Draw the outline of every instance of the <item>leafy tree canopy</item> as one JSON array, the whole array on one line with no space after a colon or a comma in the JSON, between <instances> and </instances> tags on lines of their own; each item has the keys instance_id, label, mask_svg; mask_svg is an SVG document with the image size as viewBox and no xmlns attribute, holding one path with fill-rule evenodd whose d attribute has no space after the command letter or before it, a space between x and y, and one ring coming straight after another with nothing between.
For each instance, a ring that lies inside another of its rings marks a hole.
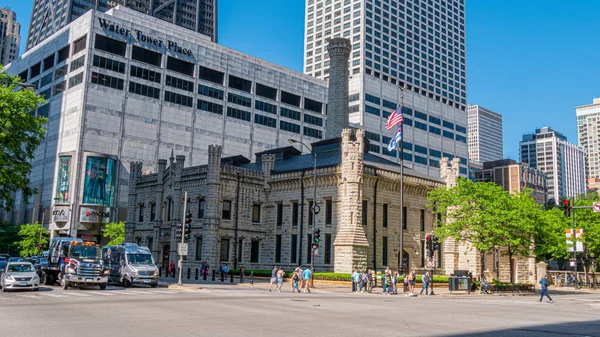
<instances>
[{"instance_id":1,"label":"leafy tree canopy","mask_svg":"<svg viewBox=\"0 0 600 337\"><path fill-rule=\"evenodd\" d=\"M49 233L48 229L44 228L43 229L39 223L32 224L24 224L19 227L19 241L17 241L17 245L19 249L19 254L23 257L27 257L40 254L39 244L47 245L49 241ZM42 233L41 242L40 239L40 231Z\"/></svg>"},{"instance_id":2,"label":"leafy tree canopy","mask_svg":"<svg viewBox=\"0 0 600 337\"><path fill-rule=\"evenodd\" d=\"M119 245L125 242L125 226L124 222L119 222L117 223L110 223L105 226L104 232L104 236L111 239L107 245Z\"/></svg>"}]
</instances>

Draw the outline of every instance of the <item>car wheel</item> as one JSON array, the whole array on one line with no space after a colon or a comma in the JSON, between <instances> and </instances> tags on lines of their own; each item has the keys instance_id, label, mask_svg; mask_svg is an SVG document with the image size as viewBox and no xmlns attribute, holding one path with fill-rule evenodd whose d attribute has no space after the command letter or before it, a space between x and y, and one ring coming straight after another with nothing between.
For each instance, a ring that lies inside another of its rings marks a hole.
<instances>
[{"instance_id":1,"label":"car wheel","mask_svg":"<svg viewBox=\"0 0 600 337\"><path fill-rule=\"evenodd\" d=\"M42 283L45 285L52 285L53 281L52 276L50 274L43 272L42 273Z\"/></svg>"},{"instance_id":2,"label":"car wheel","mask_svg":"<svg viewBox=\"0 0 600 337\"><path fill-rule=\"evenodd\" d=\"M105 290L107 286L107 284L105 283L99 285L100 290Z\"/></svg>"},{"instance_id":3,"label":"car wheel","mask_svg":"<svg viewBox=\"0 0 600 337\"><path fill-rule=\"evenodd\" d=\"M38 290L39 292L39 287L37 288L33 288L33 291L37 292Z\"/></svg>"},{"instance_id":4,"label":"car wheel","mask_svg":"<svg viewBox=\"0 0 600 337\"><path fill-rule=\"evenodd\" d=\"M158 283L152 283L151 286L151 288L156 288L158 285Z\"/></svg>"},{"instance_id":5,"label":"car wheel","mask_svg":"<svg viewBox=\"0 0 600 337\"><path fill-rule=\"evenodd\" d=\"M123 280L123 287L127 288L132 286L132 284L126 276Z\"/></svg>"},{"instance_id":6,"label":"car wheel","mask_svg":"<svg viewBox=\"0 0 600 337\"><path fill-rule=\"evenodd\" d=\"M62 278L61 279L62 282L61 283L63 290L68 290L69 288L69 283L66 279L66 275L63 274Z\"/></svg>"}]
</instances>

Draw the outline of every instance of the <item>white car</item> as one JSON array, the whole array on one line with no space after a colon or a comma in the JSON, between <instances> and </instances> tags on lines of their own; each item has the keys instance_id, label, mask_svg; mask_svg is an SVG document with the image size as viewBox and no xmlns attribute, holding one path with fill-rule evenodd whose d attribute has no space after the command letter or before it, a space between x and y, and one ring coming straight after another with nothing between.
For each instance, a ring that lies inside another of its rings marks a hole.
<instances>
[{"instance_id":1,"label":"white car","mask_svg":"<svg viewBox=\"0 0 600 337\"><path fill-rule=\"evenodd\" d=\"M2 271L0 282L3 292L14 289L31 289L34 291L39 291L40 280L33 265L29 262L8 262Z\"/></svg>"}]
</instances>

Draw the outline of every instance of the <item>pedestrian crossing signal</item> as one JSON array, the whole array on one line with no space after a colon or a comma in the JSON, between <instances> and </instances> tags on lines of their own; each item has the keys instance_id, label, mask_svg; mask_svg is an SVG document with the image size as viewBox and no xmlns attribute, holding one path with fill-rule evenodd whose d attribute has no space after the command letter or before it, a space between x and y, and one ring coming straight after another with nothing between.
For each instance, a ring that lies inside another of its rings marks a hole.
<instances>
[{"instance_id":1,"label":"pedestrian crossing signal","mask_svg":"<svg viewBox=\"0 0 600 337\"><path fill-rule=\"evenodd\" d=\"M316 229L314 232L314 244L318 245L320 241L320 229Z\"/></svg>"}]
</instances>

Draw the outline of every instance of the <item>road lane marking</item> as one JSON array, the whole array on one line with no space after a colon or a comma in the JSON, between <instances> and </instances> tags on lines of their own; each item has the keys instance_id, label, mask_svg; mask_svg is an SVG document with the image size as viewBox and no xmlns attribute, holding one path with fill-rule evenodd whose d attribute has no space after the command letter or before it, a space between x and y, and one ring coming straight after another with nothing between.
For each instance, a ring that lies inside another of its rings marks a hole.
<instances>
[{"instance_id":1,"label":"road lane marking","mask_svg":"<svg viewBox=\"0 0 600 337\"><path fill-rule=\"evenodd\" d=\"M107 292L97 291L86 291L86 293L90 293L95 295L106 296L115 296L116 294L111 293Z\"/></svg>"},{"instance_id":2,"label":"road lane marking","mask_svg":"<svg viewBox=\"0 0 600 337\"><path fill-rule=\"evenodd\" d=\"M128 290L124 292L126 293L139 294L150 295L151 293L152 292L136 291Z\"/></svg>"},{"instance_id":3,"label":"road lane marking","mask_svg":"<svg viewBox=\"0 0 600 337\"><path fill-rule=\"evenodd\" d=\"M31 299L39 299L39 297L34 295L18 295L19 297Z\"/></svg>"},{"instance_id":4,"label":"road lane marking","mask_svg":"<svg viewBox=\"0 0 600 337\"><path fill-rule=\"evenodd\" d=\"M49 293L43 292L44 293L40 293L40 295L45 296L59 298L67 297L67 295L62 295Z\"/></svg>"}]
</instances>

